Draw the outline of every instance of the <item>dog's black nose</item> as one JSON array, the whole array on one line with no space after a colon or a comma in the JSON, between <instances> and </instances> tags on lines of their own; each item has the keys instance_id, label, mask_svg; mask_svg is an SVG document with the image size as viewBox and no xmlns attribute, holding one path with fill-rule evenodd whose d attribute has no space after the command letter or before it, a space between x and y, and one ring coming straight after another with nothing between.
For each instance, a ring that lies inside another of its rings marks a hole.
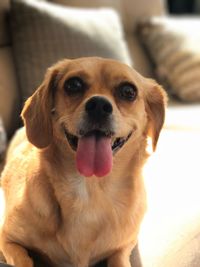
<instances>
[{"instance_id":1,"label":"dog's black nose","mask_svg":"<svg viewBox=\"0 0 200 267\"><path fill-rule=\"evenodd\" d=\"M105 118L112 114L113 109L111 104L106 98L98 96L96 96L91 98L86 102L85 109L90 118L97 120Z\"/></svg>"}]
</instances>

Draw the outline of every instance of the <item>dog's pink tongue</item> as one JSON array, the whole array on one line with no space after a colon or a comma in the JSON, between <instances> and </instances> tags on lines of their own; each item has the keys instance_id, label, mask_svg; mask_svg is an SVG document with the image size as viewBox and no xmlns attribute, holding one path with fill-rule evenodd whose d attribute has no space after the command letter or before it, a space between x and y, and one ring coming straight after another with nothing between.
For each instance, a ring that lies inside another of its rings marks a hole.
<instances>
[{"instance_id":1,"label":"dog's pink tongue","mask_svg":"<svg viewBox=\"0 0 200 267\"><path fill-rule=\"evenodd\" d=\"M90 135L92 136L83 137L79 139L76 157L76 163L78 171L83 175L87 177L94 175L98 176L99 177L104 176L110 172L112 167L112 157L111 138L107 137L101 136L97 138L95 135Z\"/></svg>"}]
</instances>

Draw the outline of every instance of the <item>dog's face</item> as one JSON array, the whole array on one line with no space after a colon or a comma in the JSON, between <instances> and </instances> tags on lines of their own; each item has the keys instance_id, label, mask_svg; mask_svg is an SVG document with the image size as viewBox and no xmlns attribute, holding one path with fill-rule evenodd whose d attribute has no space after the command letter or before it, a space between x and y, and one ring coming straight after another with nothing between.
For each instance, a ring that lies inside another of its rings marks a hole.
<instances>
[{"instance_id":1,"label":"dog's face","mask_svg":"<svg viewBox=\"0 0 200 267\"><path fill-rule=\"evenodd\" d=\"M153 146L155 148L164 119L165 93L154 81L144 78L135 71L126 65L112 60L97 58L83 58L74 60L65 60L54 65L48 72L43 83L27 101L22 113L25 123L28 138L31 143L40 148L45 148L52 142L53 138L57 139L68 144L68 149L76 153L76 159L77 167L80 173L86 176L96 175L97 176L104 176L112 169L112 157L117 155L118 151L124 148L130 139L136 139L140 136L149 134L152 138Z\"/></svg>"}]
</instances>

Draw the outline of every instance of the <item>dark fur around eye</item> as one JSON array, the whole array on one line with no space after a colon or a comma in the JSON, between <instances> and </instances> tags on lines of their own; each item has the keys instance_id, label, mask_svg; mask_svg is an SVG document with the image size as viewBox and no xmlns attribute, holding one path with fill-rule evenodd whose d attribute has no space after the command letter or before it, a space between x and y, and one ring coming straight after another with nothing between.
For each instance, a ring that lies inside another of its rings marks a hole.
<instances>
[{"instance_id":1,"label":"dark fur around eye","mask_svg":"<svg viewBox=\"0 0 200 267\"><path fill-rule=\"evenodd\" d=\"M70 96L76 95L83 94L86 89L86 85L82 79L78 77L73 77L69 78L69 79L65 81L64 85L64 89L66 93Z\"/></svg>"},{"instance_id":2,"label":"dark fur around eye","mask_svg":"<svg viewBox=\"0 0 200 267\"><path fill-rule=\"evenodd\" d=\"M130 101L134 101L136 99L137 95L138 92L136 87L135 85L128 82L123 82L125 83L121 83L118 87L117 91L117 95L121 100Z\"/></svg>"}]
</instances>

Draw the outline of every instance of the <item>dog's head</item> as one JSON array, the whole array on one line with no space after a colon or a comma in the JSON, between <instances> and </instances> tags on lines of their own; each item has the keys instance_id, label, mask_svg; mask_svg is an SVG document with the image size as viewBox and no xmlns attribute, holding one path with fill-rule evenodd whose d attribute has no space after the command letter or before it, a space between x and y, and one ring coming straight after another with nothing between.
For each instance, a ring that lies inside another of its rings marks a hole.
<instances>
[{"instance_id":1,"label":"dog's head","mask_svg":"<svg viewBox=\"0 0 200 267\"><path fill-rule=\"evenodd\" d=\"M22 116L24 120L28 139L34 145L39 148L44 148L50 145L56 137L58 141L67 143L68 149L76 153L76 161L79 172L86 176L96 175L97 176L104 176L111 170L112 164L112 157L125 147L131 138L136 140L140 136L151 136L154 151L164 120L166 96L162 88L154 81L143 77L131 68L121 63L111 60L99 58L81 58L73 60L65 60L58 63L49 69L43 82L33 95L28 99L22 112Z\"/></svg>"}]
</instances>

